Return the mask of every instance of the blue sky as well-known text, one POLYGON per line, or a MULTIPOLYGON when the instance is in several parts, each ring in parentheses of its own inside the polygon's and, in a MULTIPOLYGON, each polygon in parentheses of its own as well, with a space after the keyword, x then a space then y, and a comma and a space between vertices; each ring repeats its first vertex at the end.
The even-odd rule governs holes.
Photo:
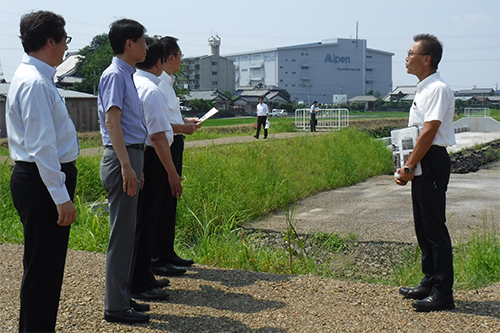
POLYGON ((439 67, 442 77, 455 90, 477 87, 500 89, 500 0, 440 0, 428 1, 392 0, 388 1, 364 0, 205 0, 171 1, 143 0, 139 1, 91 0, 84 1, 66 0, 0 0, 0 58, 4 76, 9 82, 24 53, 19 39, 19 20, 22 15, 33 10, 50 10, 62 15, 66 21, 66 30, 73 39, 69 51, 75 51, 89 44, 94 36, 108 31, 110 23, 119 18, 130 18, 141 22, 147 29, 150 35, 169 35, 177 37, 184 54, 189 57, 207 54, 210 49, 206 41, 213 33, 221 36, 221 55, 322 41, 327 39, 356 37, 356 21, 359 25, 358 37, 367 40, 368 47, 394 53, 393 62, 393 86, 416 84, 416 78, 406 73, 403 58, 413 42, 412 37, 419 33, 430 33, 436 35, 444 44, 443 58, 439 67))

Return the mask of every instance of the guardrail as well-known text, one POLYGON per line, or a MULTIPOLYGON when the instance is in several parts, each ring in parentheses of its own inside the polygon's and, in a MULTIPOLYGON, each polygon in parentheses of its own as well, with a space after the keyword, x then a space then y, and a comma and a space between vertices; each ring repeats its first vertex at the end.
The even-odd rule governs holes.
MULTIPOLYGON (((316 128, 321 129, 331 130, 338 129, 349 126, 349 109, 342 109, 320 109, 316 116, 317 123, 316 128)), ((310 130, 310 109, 295 109, 295 122, 297 129, 306 130, 310 130)))

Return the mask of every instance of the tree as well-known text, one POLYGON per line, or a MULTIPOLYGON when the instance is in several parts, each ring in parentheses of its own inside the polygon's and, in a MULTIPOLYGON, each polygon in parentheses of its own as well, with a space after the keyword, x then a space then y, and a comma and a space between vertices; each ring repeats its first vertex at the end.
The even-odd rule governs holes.
POLYGON ((211 101, 202 99, 194 99, 189 101, 188 106, 189 107, 198 112, 203 114, 209 111, 214 105, 211 101))
POLYGON ((75 84, 75 89, 81 91, 93 94, 97 94, 97 89, 102 72, 110 65, 114 54, 110 45, 108 37, 106 33, 94 37, 89 45, 80 50, 80 58, 76 66, 76 75, 82 78, 82 82, 75 84))
POLYGON ((284 90, 281 92, 283 96, 284 96, 289 100, 291 100, 291 96, 289 92, 286 90, 284 90))

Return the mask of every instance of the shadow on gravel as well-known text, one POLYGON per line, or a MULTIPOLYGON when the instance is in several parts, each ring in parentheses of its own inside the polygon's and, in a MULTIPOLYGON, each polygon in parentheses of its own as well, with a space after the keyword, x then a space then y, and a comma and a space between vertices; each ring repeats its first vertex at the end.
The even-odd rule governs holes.
POLYGON ((169 315, 159 315, 151 314, 152 319, 160 321, 162 322, 158 324, 150 325, 150 328, 154 329, 167 331, 176 333, 197 332, 211 332, 215 333, 224 332, 267 333, 285 333, 289 331, 284 329, 273 327, 268 327, 257 329, 253 329, 242 323, 226 317, 219 317, 205 316, 189 317, 169 315), (191 330, 187 330, 188 327, 191 330))
POLYGON ((455 312, 480 316, 486 316, 498 319, 500 319, 500 301, 487 301, 481 302, 469 301, 465 301, 455 300, 456 308, 452 311, 455 312))
POLYGON ((175 304, 180 304, 195 307, 206 307, 221 310, 225 310, 240 313, 256 313, 266 309, 280 309, 286 306, 286 303, 277 301, 257 300, 252 296, 247 294, 236 293, 228 292, 205 285, 200 285, 200 290, 169 290, 171 300, 168 302, 175 304))
POLYGON ((197 267, 191 267, 188 274, 183 275, 183 278, 188 278, 197 279, 215 282, 219 282, 228 287, 241 287, 251 285, 258 281, 276 282, 279 281, 290 281, 291 276, 287 275, 264 273, 255 272, 239 270, 223 270, 205 269, 197 267))

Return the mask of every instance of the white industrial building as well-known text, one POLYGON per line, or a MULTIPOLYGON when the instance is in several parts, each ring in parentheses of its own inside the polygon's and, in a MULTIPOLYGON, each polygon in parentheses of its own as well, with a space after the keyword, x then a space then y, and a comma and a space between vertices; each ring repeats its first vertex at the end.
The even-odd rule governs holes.
POLYGON ((244 53, 225 55, 224 57, 233 61, 235 69, 235 87, 256 86, 269 87, 276 86, 286 90, 290 93, 292 101, 310 104, 315 100, 321 103, 333 103, 335 97, 346 95, 348 99, 358 95, 364 95, 371 90, 380 92, 383 97, 392 90, 392 59, 393 53, 367 48, 367 41, 362 39, 339 39, 334 40, 244 53))

